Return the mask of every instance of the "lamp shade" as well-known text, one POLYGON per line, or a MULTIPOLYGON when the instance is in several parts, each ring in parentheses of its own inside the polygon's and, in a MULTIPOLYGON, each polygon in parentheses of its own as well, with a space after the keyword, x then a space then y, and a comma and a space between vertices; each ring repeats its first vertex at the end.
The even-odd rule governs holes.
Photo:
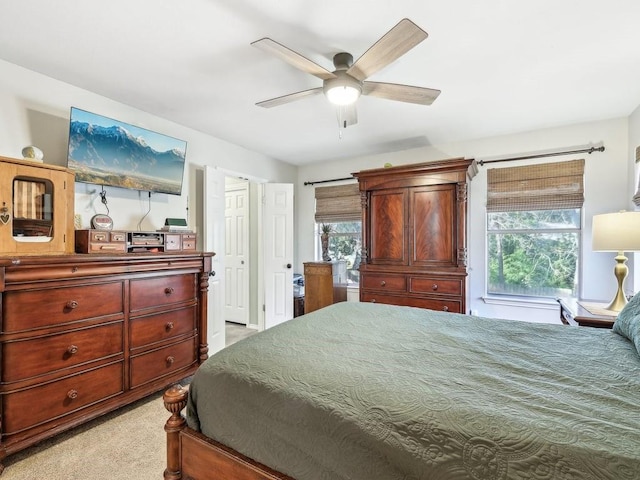
POLYGON ((597 215, 593 216, 592 250, 597 251, 611 251, 615 252, 636 251, 640 250, 640 212, 631 212, 621 211, 621 212, 597 215))

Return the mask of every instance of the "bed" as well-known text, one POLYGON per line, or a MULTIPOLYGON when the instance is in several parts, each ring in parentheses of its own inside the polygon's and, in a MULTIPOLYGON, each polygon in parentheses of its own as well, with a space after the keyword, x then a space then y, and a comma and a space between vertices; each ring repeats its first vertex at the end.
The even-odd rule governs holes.
POLYGON ((250 337, 215 354, 200 366, 187 389, 176 385, 165 393, 165 405, 172 414, 167 423, 167 479, 236 479, 240 480, 275 479, 317 480, 340 479, 520 480, 531 479, 630 480, 640 478, 640 357, 632 341, 610 330, 492 319, 399 306, 344 302, 307 314, 250 337), (186 407, 186 419, 180 412, 186 407))

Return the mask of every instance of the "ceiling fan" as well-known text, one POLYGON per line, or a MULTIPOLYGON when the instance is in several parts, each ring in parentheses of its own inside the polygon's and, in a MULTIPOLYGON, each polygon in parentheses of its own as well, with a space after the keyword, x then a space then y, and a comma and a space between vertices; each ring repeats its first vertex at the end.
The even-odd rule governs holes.
POLYGON ((343 51, 333 56, 334 72, 330 71, 283 45, 269 38, 263 38, 250 44, 276 56, 293 66, 323 80, 323 86, 294 93, 259 102, 255 105, 267 108, 274 107, 321 93, 324 93, 331 103, 338 106, 339 125, 342 129, 357 123, 356 100, 362 95, 366 95, 398 101, 426 105, 430 105, 440 95, 440 90, 400 84, 367 81, 366 79, 403 55, 427 38, 428 34, 409 19, 404 18, 373 45, 354 63, 352 55, 343 51))

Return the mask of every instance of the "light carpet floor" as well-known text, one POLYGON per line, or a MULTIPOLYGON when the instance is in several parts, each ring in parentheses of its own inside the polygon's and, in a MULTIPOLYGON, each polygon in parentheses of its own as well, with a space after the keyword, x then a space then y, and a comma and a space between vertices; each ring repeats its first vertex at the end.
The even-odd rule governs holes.
POLYGON ((166 463, 164 422, 169 418, 169 413, 164 409, 161 392, 99 418, 86 424, 10 456, 5 459, 6 469, 0 478, 6 480, 159 480, 163 478, 163 473, 166 463))
MULTIPOLYGON (((170 414, 164 409, 161 392, 115 411, 25 450, 9 456, 4 460, 5 470, 0 480, 161 480, 166 466, 166 439, 163 427, 170 414)), ((234 324, 226 324, 226 346, 257 332, 234 324)), ((186 386, 188 380, 179 383, 186 386)))

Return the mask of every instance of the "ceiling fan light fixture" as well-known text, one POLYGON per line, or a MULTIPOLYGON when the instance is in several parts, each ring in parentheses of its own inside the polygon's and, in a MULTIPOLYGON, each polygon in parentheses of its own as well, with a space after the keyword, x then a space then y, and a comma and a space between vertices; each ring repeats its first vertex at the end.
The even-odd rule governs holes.
POLYGON ((339 85, 331 88, 326 91, 326 95, 328 99, 332 104, 339 105, 349 105, 354 103, 359 97, 361 93, 361 89, 358 89, 352 86, 344 85, 339 85))
POLYGON ((332 104, 341 106, 353 104, 358 99, 362 92, 362 83, 356 79, 348 75, 343 71, 337 71, 333 73, 337 76, 330 79, 324 80, 323 86, 323 90, 327 98, 332 104))

